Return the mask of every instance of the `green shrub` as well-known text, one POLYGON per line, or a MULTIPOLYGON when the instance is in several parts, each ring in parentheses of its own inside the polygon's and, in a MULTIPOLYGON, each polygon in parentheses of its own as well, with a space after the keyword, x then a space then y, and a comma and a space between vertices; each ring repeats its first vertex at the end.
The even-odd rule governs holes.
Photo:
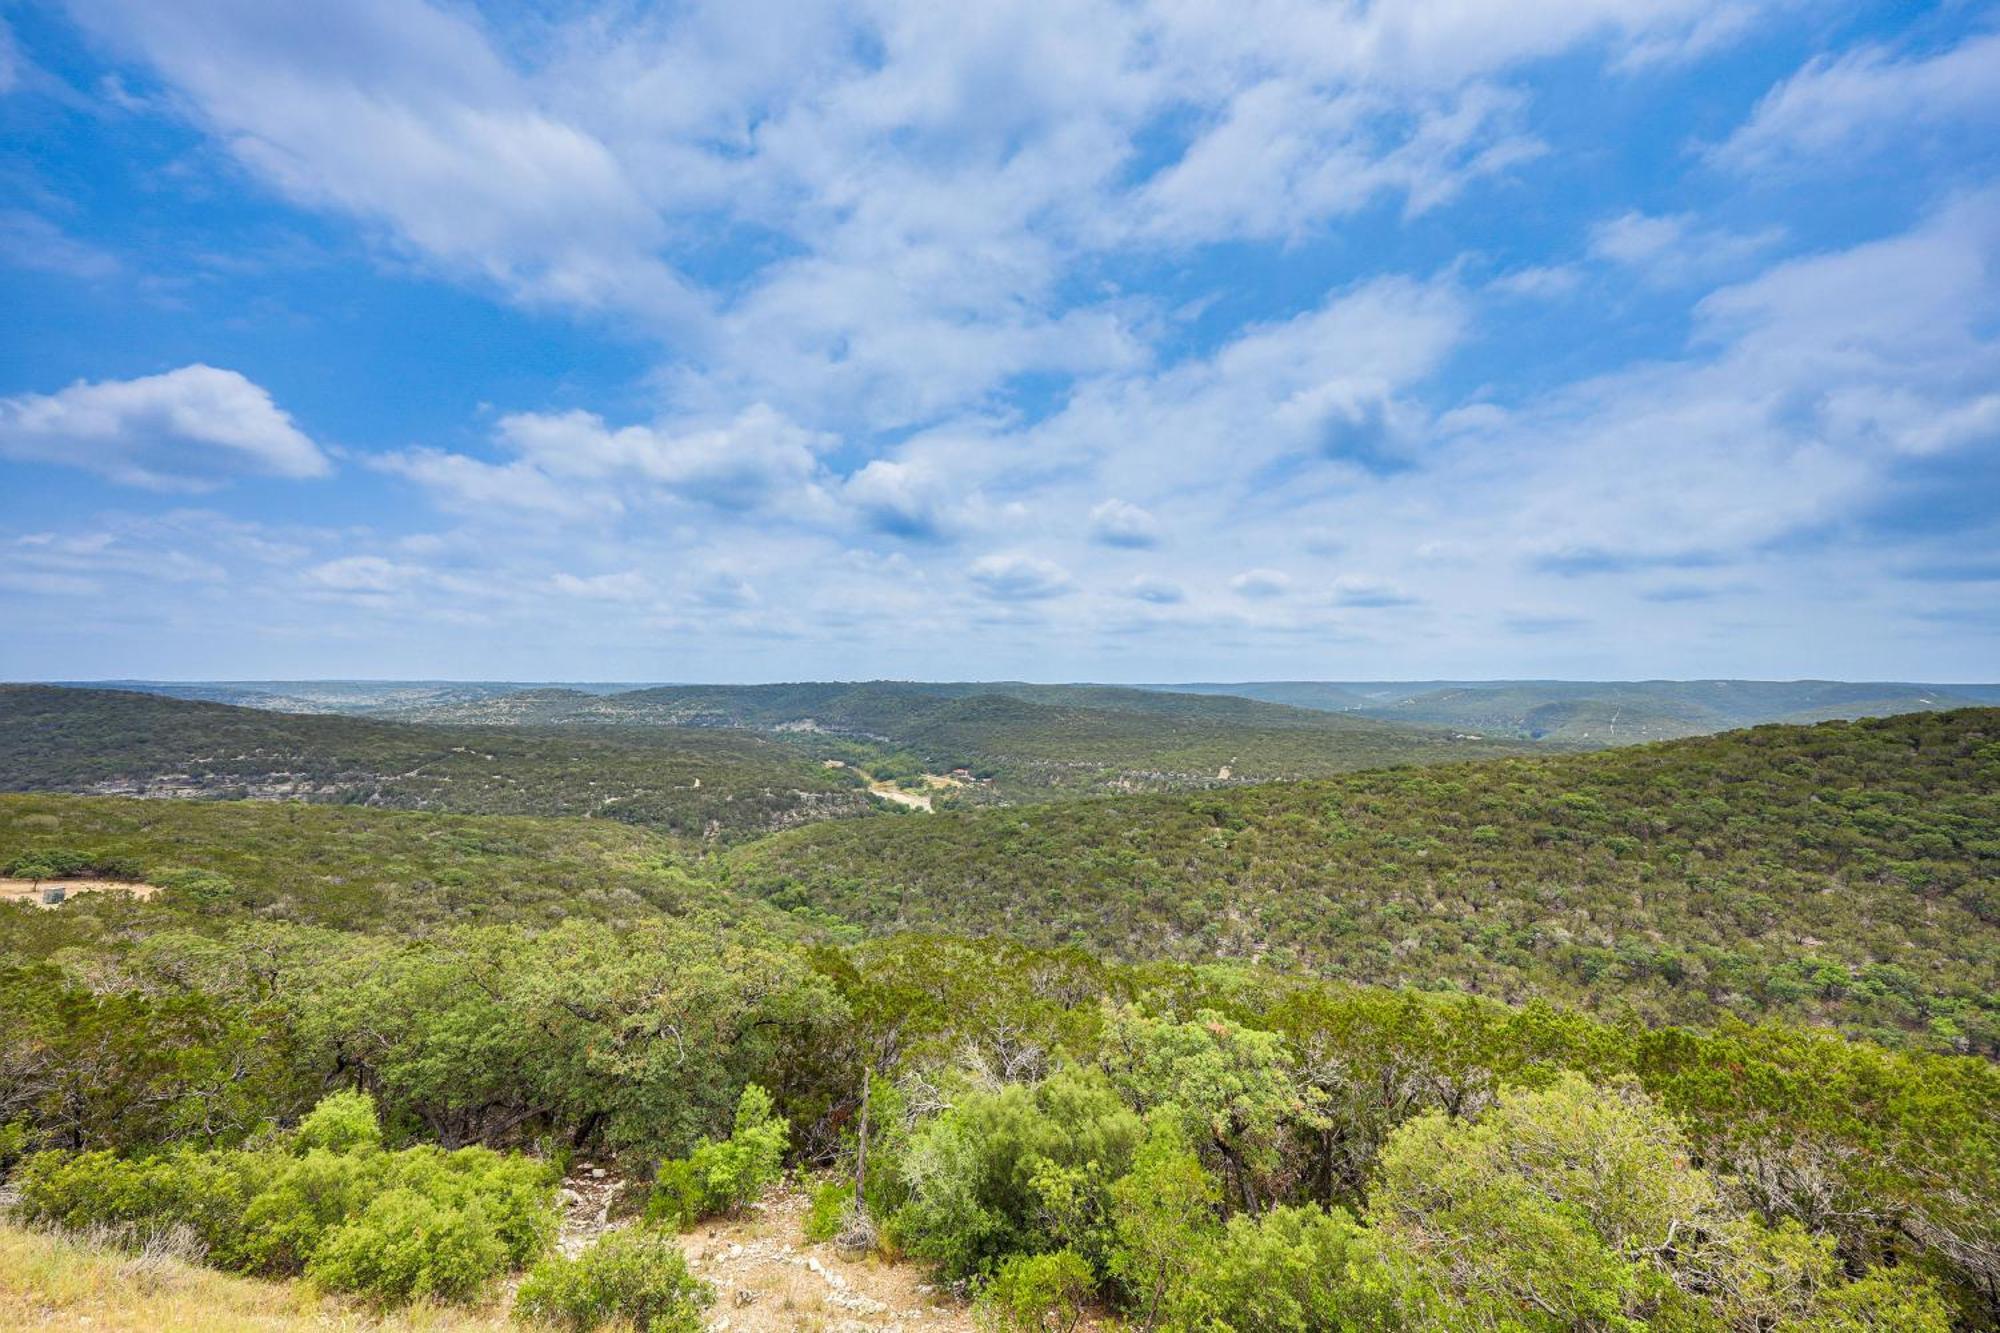
POLYGON ((451 1299, 470 1294, 503 1268, 525 1266, 547 1249, 555 1231, 551 1171, 541 1161, 475 1147, 449 1152, 425 1146, 392 1153, 379 1149, 372 1105, 358 1094, 337 1094, 322 1101, 293 1137, 268 1151, 194 1152, 127 1161, 108 1153, 41 1153, 27 1159, 20 1174, 23 1218, 74 1230, 109 1228, 139 1242, 174 1227, 192 1231, 217 1267, 275 1275, 308 1274, 328 1288, 359 1292, 384 1304, 416 1297, 451 1299))
POLYGON ((833 1240, 840 1232, 854 1196, 854 1187, 851 1181, 834 1180, 822 1183, 812 1191, 810 1208, 803 1226, 803 1236, 810 1244, 833 1240))
POLYGON ((978 1312, 983 1325, 1007 1333, 1071 1333, 1080 1323, 1095 1283, 1091 1266, 1076 1253, 1067 1249, 1045 1254, 1015 1256, 1002 1264, 978 1301, 978 1312))
POLYGON ((302 1154, 317 1149, 340 1153, 381 1146, 382 1136, 374 1102, 367 1094, 359 1092, 341 1092, 325 1096, 302 1121, 292 1139, 294 1150, 302 1154))
POLYGON ((26 1120, 15 1120, 0 1125, 0 1180, 6 1179, 16 1165, 27 1153, 32 1136, 32 1128, 26 1120))
POLYGON ((211 1260, 222 1266, 236 1266, 243 1245, 245 1208, 269 1169, 257 1154, 238 1152, 201 1153, 184 1151, 166 1156, 127 1161, 104 1151, 75 1154, 44 1152, 26 1158, 16 1177, 22 1194, 18 1212, 23 1219, 73 1230, 106 1228, 137 1241, 182 1226, 195 1234, 211 1260))
POLYGON ((199 869, 178 869, 152 875, 152 881, 169 892, 171 901, 190 905, 203 912, 215 913, 236 905, 241 901, 241 896, 234 883, 227 877, 211 871, 199 869))
POLYGON ((695 1163, 689 1159, 669 1159, 661 1163, 644 1214, 647 1223, 669 1226, 677 1230, 690 1228, 705 1215, 705 1196, 695 1163))
POLYGON ((910 1195, 891 1221, 894 1240, 914 1254, 940 1264, 954 1278, 992 1271, 1011 1254, 1075 1247, 1081 1254, 1094 1248, 1109 1207, 1107 1185, 1128 1169, 1142 1124, 1099 1072, 1062 1070, 1034 1086, 1010 1085, 991 1093, 972 1092, 915 1131, 900 1164, 910 1195))
POLYGON ((420 1146, 389 1154, 386 1183, 391 1187, 409 1188, 445 1204, 478 1212, 504 1246, 510 1262, 519 1267, 537 1258, 554 1238, 557 1222, 552 1198, 555 1181, 548 1165, 532 1158, 475 1147, 446 1152, 434 1147, 420 1146))
POLYGON ((723 1141, 704 1140, 687 1159, 671 1159, 661 1164, 645 1219, 684 1228, 705 1217, 736 1211, 778 1178, 788 1138, 788 1122, 775 1114, 769 1093, 752 1083, 741 1094, 731 1137, 723 1141))
POLYGON ((359 1212, 382 1190, 390 1159, 379 1153, 342 1155, 316 1148, 286 1163, 264 1190, 251 1200, 244 1214, 240 1263, 245 1270, 275 1275, 302 1273, 328 1233, 359 1212))
POLYGON ((1354 1268, 1364 1266, 1370 1253, 1367 1234, 1344 1209, 1324 1210, 1316 1206, 1279 1206, 1259 1219, 1240 1214, 1231 1218, 1224 1232, 1194 1274, 1182 1305, 1183 1319, 1215 1330, 1328 1330, 1378 1326, 1366 1319, 1363 1308, 1369 1294, 1355 1279, 1354 1268))
POLYGON ((385 1306, 416 1299, 461 1300, 472 1296, 507 1267, 507 1250, 477 1207, 462 1209, 439 1203, 411 1188, 394 1188, 375 1197, 358 1216, 341 1224, 323 1239, 306 1267, 307 1276, 325 1289, 355 1293, 385 1306))
POLYGON ((672 1235, 639 1226, 609 1233, 574 1260, 555 1254, 537 1264, 520 1287, 515 1308, 519 1318, 583 1333, 615 1320, 624 1320, 647 1333, 699 1333, 703 1326, 702 1312, 714 1301, 714 1290, 688 1272, 683 1254, 672 1235))

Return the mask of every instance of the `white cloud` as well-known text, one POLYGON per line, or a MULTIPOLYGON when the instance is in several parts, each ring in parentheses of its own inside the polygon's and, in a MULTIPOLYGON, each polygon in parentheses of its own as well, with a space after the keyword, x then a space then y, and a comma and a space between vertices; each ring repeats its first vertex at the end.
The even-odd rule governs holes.
POLYGON ((495 465, 463 455, 422 448, 371 458, 371 465, 418 483, 444 507, 470 514, 497 511, 539 513, 574 520, 616 514, 624 505, 618 493, 566 485, 526 461, 495 465))
POLYGON ((1671 251, 1682 241, 1688 226, 1688 215, 1652 216, 1634 211, 1600 224, 1593 229, 1590 245, 1591 252, 1600 257, 1627 264, 1648 263, 1671 251))
POLYGON ((549 476, 587 482, 625 478, 655 484, 681 497, 728 510, 756 509, 809 484, 821 468, 815 453, 831 441, 822 434, 806 430, 760 403, 743 410, 732 421, 705 428, 677 430, 638 426, 610 429, 597 415, 576 411, 556 415, 516 414, 502 418, 498 432, 500 443, 549 476))
POLYGON ((650 580, 637 569, 587 576, 581 576, 559 571, 552 576, 550 583, 553 590, 565 596, 593 601, 627 603, 649 600, 653 592, 650 580))
POLYGON ((80 467, 124 484, 159 490, 199 491, 214 488, 232 476, 253 474, 298 479, 326 476, 332 469, 327 457, 258 386, 236 372, 197 364, 164 373, 125 381, 78 382, 53 394, 22 394, 0 399, 0 458, 80 467))
POLYGON ((1511 76, 1523 63, 1588 46, 1659 54, 1715 43, 1758 7, 1740 0, 1591 0, 1531 7, 1479 0, 1332 7, 1300 0, 1158 5, 1030 0, 972 10, 893 0, 858 8, 831 0, 781 5, 700 0, 662 12, 623 8, 528 21, 417 0, 360 0, 319 8, 312 23, 273 24, 254 0, 72 0, 73 11, 109 46, 164 79, 178 105, 254 176, 297 202, 364 221, 404 254, 532 305, 633 316, 674 337, 674 411, 726 418, 754 400, 845 433, 922 426, 986 404, 1016 378, 1143 372, 1153 311, 1115 291, 1084 292, 1071 280, 1105 254, 1303 234, 1384 198, 1421 213, 1536 153, 1511 76), (710 289, 689 278, 719 236, 751 236, 765 259, 710 289))
POLYGON ((1852 162, 1895 145, 1909 145, 1911 132, 1955 123, 2000 127, 2000 32, 1976 33, 1949 49, 1931 56, 1900 56, 1879 45, 1818 57, 1766 95, 1750 119, 1714 152, 1717 161, 1739 171, 1753 172, 1807 160, 1852 162))
POLYGON ((343 212, 385 227, 398 244, 452 273, 491 280, 526 301, 686 320, 700 305, 677 275, 655 256, 667 230, 602 141, 539 108, 528 82, 499 58, 468 18, 421 3, 357 0, 319 8, 311 23, 272 23, 260 4, 231 0, 164 6, 133 0, 75 0, 71 10, 109 43, 150 63, 179 90, 193 114, 248 170, 299 203, 343 212))
POLYGON ((1358 210, 1383 193, 1399 192, 1412 213, 1427 211, 1459 192, 1469 180, 1504 170, 1539 154, 1539 144, 1511 127, 1521 105, 1517 96, 1475 85, 1449 100, 1414 107, 1414 125, 1384 142, 1378 128, 1400 108, 1392 98, 1350 91, 1330 94, 1321 88, 1274 79, 1249 86, 1231 99, 1219 122, 1189 147, 1183 158, 1150 180, 1132 201, 1135 232, 1178 243, 1292 237, 1327 219, 1358 210))
POLYGON ((1284 596, 1291 588, 1291 577, 1282 571, 1268 568, 1257 568, 1242 572, 1231 579, 1230 586, 1239 596, 1260 600, 1284 596))
POLYGON ((1692 284, 1710 280, 1721 273, 1739 267, 1781 242, 1783 230, 1771 227, 1747 234, 1703 225, 1691 214, 1653 215, 1634 210, 1602 222, 1592 229, 1589 248, 1593 258, 1637 270, 1651 281, 1663 284, 1692 284))
POLYGON ((1843 521, 1880 498, 1897 457, 1988 444, 1986 401, 2000 372, 2000 345, 1983 324, 1999 293, 2000 193, 1960 200, 1909 234, 1776 264, 1756 277, 1712 293, 1696 306, 1695 335, 1686 355, 1579 382, 1490 421, 1465 420, 1431 485, 1438 495, 1476 495, 1479 511, 1439 520, 1436 528, 1476 554, 1484 536, 1517 551, 1581 550, 1633 568, 1699 554, 1735 560, 1792 534, 1843 521))
POLYGON ((1341 575, 1334 580, 1332 591, 1334 603, 1343 607, 1369 609, 1412 606, 1417 600, 1395 582, 1363 575, 1341 575))
POLYGON ((893 536, 925 540, 940 540, 950 535, 947 511, 951 506, 948 483, 936 469, 925 464, 876 459, 863 466, 843 485, 842 496, 858 512, 869 527, 893 536))
POLYGON ((1581 275, 1575 265, 1544 265, 1526 267, 1508 272, 1489 284, 1489 289, 1525 299, 1555 300, 1570 294, 1580 285, 1581 275))
POLYGON ((1156 517, 1145 509, 1116 498, 1110 498, 1091 509, 1089 518, 1091 538, 1099 544, 1116 547, 1139 548, 1157 546, 1163 537, 1156 517))
POLYGON ((304 571, 303 577, 308 584, 337 592, 363 595, 396 593, 428 580, 428 571, 416 565, 396 562, 376 555, 354 555, 331 560, 304 571))
POLYGON ((1068 571, 1053 561, 1020 553, 999 553, 979 558, 968 568, 968 576, 981 593, 993 599, 1005 601, 1022 601, 1048 599, 1071 592, 1076 585, 1068 571))
POLYGON ((831 439, 803 428, 760 404, 719 425, 679 428, 638 425, 614 428, 592 413, 511 414, 498 421, 496 443, 514 457, 503 464, 425 448, 379 457, 375 465, 419 483, 450 507, 475 513, 490 508, 542 513, 570 520, 617 514, 648 503, 675 500, 732 513, 792 506, 800 510, 822 505, 818 453, 831 439))

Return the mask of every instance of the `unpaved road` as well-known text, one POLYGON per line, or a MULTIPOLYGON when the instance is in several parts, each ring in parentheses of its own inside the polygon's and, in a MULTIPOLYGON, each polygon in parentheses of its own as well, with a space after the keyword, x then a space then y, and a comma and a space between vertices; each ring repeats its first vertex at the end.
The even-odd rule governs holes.
POLYGON ((67 897, 93 892, 124 893, 137 898, 148 898, 160 891, 158 886, 139 882, 87 879, 59 879, 39 881, 14 878, 0 878, 0 901, 28 901, 49 907, 60 904, 41 904, 42 891, 62 887, 67 897))

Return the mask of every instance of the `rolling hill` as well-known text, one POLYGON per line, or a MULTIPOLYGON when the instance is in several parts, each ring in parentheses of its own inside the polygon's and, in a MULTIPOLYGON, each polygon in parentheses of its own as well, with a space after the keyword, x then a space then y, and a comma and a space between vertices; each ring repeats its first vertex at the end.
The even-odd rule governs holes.
POLYGON ((608 818, 692 837, 741 836, 815 819, 865 813, 873 804, 850 775, 828 770, 792 748, 749 734, 662 728, 643 732, 594 734, 513 727, 444 727, 327 715, 295 715, 137 693, 34 686, 0 687, 0 790, 219 799, 269 799, 474 813, 608 818))
POLYGON ((932 820, 825 825, 782 834, 736 850, 728 861, 731 886, 784 907, 810 907, 880 931, 929 930, 1078 945, 1128 958, 1238 958, 1369 982, 1463 989, 1517 1001, 1538 995, 1686 1023, 1777 1012, 1882 1035, 2000 1050, 2000 710, 1974 709, 1865 722, 1772 728, 1588 755, 1358 774, 1346 778, 1072 806, 949 813, 932 820))
MULTIPOLYGON (((839 739, 904 753, 905 764, 937 773, 963 768, 982 776, 988 785, 963 790, 959 799, 1028 799, 1320 776, 1357 769, 1520 753, 1519 743, 1481 741, 1443 728, 1352 717, 1233 697, 1214 697, 1105 686, 1057 686, 1020 683, 879 683, 805 683, 747 686, 671 686, 599 695, 563 690, 535 690, 423 709, 426 719, 470 723, 554 726, 658 726, 747 729, 792 736, 839 739)), ((866 762, 884 757, 831 749, 825 753, 866 762)))
POLYGON ((1818 681, 1652 681, 1268 682, 1180 684, 1151 687, 1166 691, 1234 696, 1388 720, 1461 729, 1487 735, 1597 747, 1687 737, 1773 722, 1797 723, 1882 716, 2000 703, 2000 686, 1818 681))

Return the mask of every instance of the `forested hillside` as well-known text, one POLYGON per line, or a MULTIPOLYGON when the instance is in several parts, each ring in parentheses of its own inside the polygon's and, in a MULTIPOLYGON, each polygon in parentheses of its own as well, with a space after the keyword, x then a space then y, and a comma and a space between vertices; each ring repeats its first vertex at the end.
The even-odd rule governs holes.
POLYGON ((414 713, 433 720, 544 725, 637 725, 752 729, 784 734, 846 739, 872 748, 861 758, 887 762, 887 771, 972 769, 991 785, 957 794, 969 800, 1025 800, 1328 775, 1363 768, 1523 753, 1522 744, 1481 740, 1446 728, 1385 722, 1250 700, 1115 687, 989 683, 866 682, 728 686, 673 686, 598 695, 562 690, 539 690, 423 708, 414 713))
POLYGON ((1671 1021, 1712 1022, 1724 1014, 1779 1014, 1942 1048, 2000 1050, 2000 710, 1968 710, 1802 728, 1772 728, 1585 756, 1362 774, 1328 781, 1077 806, 947 814, 919 825, 827 825, 746 846, 729 861, 733 887, 783 906, 809 906, 880 930, 933 929, 1082 945, 1128 957, 1242 958, 1380 983, 1463 989, 1514 1000, 1539 995, 1671 1021))
POLYGON ((1503 680, 1459 682, 1265 682, 1163 686, 1158 689, 1236 696, 1388 720, 1473 730, 1489 735, 1598 747, 1692 736, 1769 723, 1803 723, 1951 709, 2000 702, 2000 691, 1990 685, 1927 685, 1899 682, 1704 680, 1615 681, 1503 680))
POLYGON ((979 804, 1215 786, 1524 752, 1525 744, 1482 742, 1443 729, 1378 722, 1248 701, 1107 688, 878 684, 672 688, 597 695, 571 690, 469 691, 449 702, 427 699, 392 721, 351 716, 296 715, 132 692, 0 686, 0 790, 61 790, 144 795, 302 799, 469 812, 602 816, 700 836, 737 836, 871 809, 857 776, 825 765, 828 758, 929 794, 941 804, 979 804), (923 782, 956 769, 967 769, 977 781, 923 782))
POLYGON ((472 813, 586 816, 639 824, 687 836, 741 836, 808 820, 867 812, 872 804, 852 777, 825 768, 796 750, 760 738, 698 729, 592 734, 501 728, 446 728, 336 716, 302 716, 127 692, 0 686, 0 790, 286 800, 472 813))
MULTIPOLYGON (((35 794, 0 796, 0 875, 59 879, 78 872, 164 885, 167 904, 178 903, 199 918, 253 915, 260 919, 352 929, 405 931, 468 922, 551 923, 569 918, 622 919, 637 914, 767 916, 760 905, 726 894, 706 876, 687 845, 614 821, 462 816, 319 804, 234 801, 159 801, 35 794)), ((26 914, 16 927, 48 936, 139 908, 115 897, 72 912, 26 914)))

